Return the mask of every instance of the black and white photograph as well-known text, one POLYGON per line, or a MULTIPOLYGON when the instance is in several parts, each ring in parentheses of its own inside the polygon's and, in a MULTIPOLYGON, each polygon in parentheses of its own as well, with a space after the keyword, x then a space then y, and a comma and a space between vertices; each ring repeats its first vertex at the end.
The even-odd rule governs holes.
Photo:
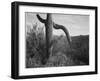
POLYGON ((11 63, 12 67, 11 68, 11 77, 15 79, 36 78, 48 77, 65 76, 80 75, 93 74, 97 74, 97 7, 93 6, 67 5, 55 4, 41 3, 21 2, 13 2, 12 5, 12 46, 11 63))
POLYGON ((78 66, 89 65, 89 15, 74 14, 70 14, 48 13, 41 13, 29 12, 25 12, 25 16, 26 38, 26 68, 30 68, 47 67, 51 67, 74 66, 78 66))

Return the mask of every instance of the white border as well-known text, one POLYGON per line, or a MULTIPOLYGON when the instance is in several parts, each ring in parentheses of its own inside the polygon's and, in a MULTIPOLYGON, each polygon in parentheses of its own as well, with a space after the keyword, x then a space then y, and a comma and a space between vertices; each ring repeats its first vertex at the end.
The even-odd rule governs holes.
POLYGON ((95 40, 95 14, 94 10, 79 9, 59 8, 47 7, 31 6, 20 6, 19 9, 19 74, 20 76, 29 75, 33 75, 48 74, 67 73, 82 72, 96 71, 95 70, 95 42, 94 44, 95 40), (89 62, 90 62, 89 66, 73 66, 61 67, 57 67, 41 68, 31 68, 29 69, 25 68, 25 12, 35 12, 48 13, 46 12, 51 13, 60 13, 65 14, 63 13, 68 14, 76 14, 89 15, 90 19, 90 31, 89 35, 90 33, 90 37, 89 40, 90 38, 89 45, 90 45, 89 48, 90 49, 89 52, 89 62))

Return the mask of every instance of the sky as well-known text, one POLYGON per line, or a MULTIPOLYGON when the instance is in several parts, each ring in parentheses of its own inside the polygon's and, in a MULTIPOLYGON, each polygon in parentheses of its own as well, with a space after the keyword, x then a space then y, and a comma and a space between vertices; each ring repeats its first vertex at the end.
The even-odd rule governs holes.
MULTIPOLYGON (((89 33, 89 15, 85 15, 73 14, 62 14, 56 13, 58 14, 52 14, 52 18, 55 23, 65 26, 68 30, 70 35, 71 36, 86 35, 90 34, 89 33)), ((40 25, 40 27, 43 26, 45 25, 39 21, 36 16, 37 13, 31 12, 27 12, 26 11, 25 16, 26 27, 33 27, 31 26, 37 23, 39 27, 40 25)), ((62 30, 58 29, 60 30, 53 29, 53 34, 56 35, 65 35, 65 34, 62 30)), ((46 14, 44 13, 38 13, 42 18, 46 19, 46 14)))

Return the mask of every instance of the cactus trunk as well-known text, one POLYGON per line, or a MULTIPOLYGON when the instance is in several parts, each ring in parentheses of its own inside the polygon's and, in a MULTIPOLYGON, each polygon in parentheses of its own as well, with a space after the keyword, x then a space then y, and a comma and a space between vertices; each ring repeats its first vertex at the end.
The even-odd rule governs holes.
POLYGON ((49 57, 50 56, 52 55, 52 31, 53 27, 52 16, 49 12, 47 15, 47 18, 45 20, 43 19, 38 15, 37 16, 40 21, 41 22, 45 24, 46 38, 46 55, 44 59, 45 60, 47 60, 49 57))
POLYGON ((52 43, 51 45, 52 41, 52 35, 53 37, 52 33, 53 25, 52 18, 51 14, 48 13, 47 15, 47 19, 45 24, 46 28, 46 41, 47 51, 46 49, 47 53, 46 51, 47 55, 47 57, 48 59, 51 54, 52 56, 52 43))

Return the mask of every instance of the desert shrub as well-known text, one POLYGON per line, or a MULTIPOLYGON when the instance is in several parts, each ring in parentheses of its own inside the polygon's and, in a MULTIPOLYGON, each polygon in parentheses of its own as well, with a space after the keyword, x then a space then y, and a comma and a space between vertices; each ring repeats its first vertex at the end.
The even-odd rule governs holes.
POLYGON ((44 37, 45 39, 43 29, 42 27, 39 27, 39 31, 37 28, 37 24, 33 26, 34 27, 29 30, 31 31, 26 34, 28 34, 26 38, 26 66, 27 68, 40 66, 43 59, 45 55, 45 41, 44 37))

